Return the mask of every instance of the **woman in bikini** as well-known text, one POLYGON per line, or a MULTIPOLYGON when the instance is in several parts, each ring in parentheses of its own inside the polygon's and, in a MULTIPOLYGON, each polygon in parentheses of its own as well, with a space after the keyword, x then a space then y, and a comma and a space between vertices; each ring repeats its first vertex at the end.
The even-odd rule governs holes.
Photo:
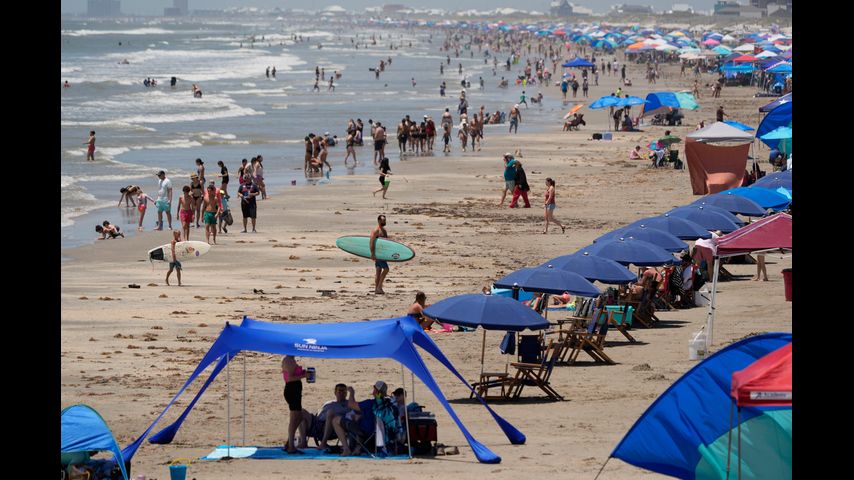
POLYGON ((195 201, 190 194, 191 190, 190 186, 186 185, 182 189, 183 193, 179 199, 178 203, 179 217, 181 222, 184 241, 189 241, 189 237, 190 227, 193 221, 193 218, 195 206, 195 201))
POLYGON ((202 200, 204 187, 197 174, 192 174, 190 187, 192 191, 193 209, 195 213, 195 220, 196 228, 200 228, 202 200))
POLYGON ((556 208, 555 197, 555 181, 551 178, 547 178, 546 181, 547 190, 545 194, 545 201, 544 205, 545 211, 545 230, 541 233, 546 234, 548 230, 549 222, 553 223, 561 227, 562 233, 565 233, 565 226, 560 222, 554 218, 554 209, 556 208))
POLYGON ((266 199, 267 197, 263 175, 264 171, 263 164, 262 166, 263 156, 259 154, 256 158, 255 168, 253 172, 254 180, 255 184, 259 189, 261 193, 261 199, 266 199))
POLYGON ((286 354, 282 360, 281 369, 285 383, 283 394, 288 405, 289 413, 288 434, 286 448, 287 453, 291 454, 302 453, 294 444, 294 437, 299 427, 301 441, 300 442, 299 448, 306 448, 307 444, 306 425, 303 421, 302 394, 302 384, 301 380, 308 377, 308 372, 296 363, 295 357, 286 354))
POLYGON ((138 231, 143 231, 143 221, 147 207, 148 201, 154 202, 155 200, 143 192, 141 188, 138 190, 137 203, 137 208, 139 212, 139 216, 138 231))
POLYGON ((467 151, 466 150, 468 135, 468 125, 463 121, 460 125, 458 135, 461 142, 461 147, 463 152, 467 151))
POLYGON ((221 185, 220 189, 227 193, 227 188, 229 181, 229 174, 228 170, 223 161, 218 161, 217 164, 221 169, 221 174, 219 175, 221 178, 221 185))
POLYGON ((347 153, 345 157, 344 162, 345 167, 350 167, 347 161, 352 153, 353 158, 353 162, 352 167, 355 167, 357 162, 356 157, 354 146, 355 145, 354 136, 352 133, 348 133, 346 140, 346 145, 347 153))
POLYGON ((197 167, 197 173, 199 177, 201 183, 204 185, 206 184, 205 171, 204 162, 199 158, 195 159, 195 163, 197 167))
POLYGON ((416 292, 415 302, 410 307, 407 315, 413 317, 425 331, 429 331, 433 323, 440 323, 435 320, 423 314, 423 310, 427 307, 426 302, 426 294, 421 291, 416 292))

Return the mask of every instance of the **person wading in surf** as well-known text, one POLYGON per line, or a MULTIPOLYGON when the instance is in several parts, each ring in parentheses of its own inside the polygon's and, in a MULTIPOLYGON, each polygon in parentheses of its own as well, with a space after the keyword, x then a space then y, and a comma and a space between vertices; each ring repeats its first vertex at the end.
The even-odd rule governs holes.
POLYGON ((377 219, 378 223, 377 227, 372 232, 370 238, 370 242, 371 260, 375 261, 376 272, 375 279, 375 294, 383 294, 385 293, 382 288, 383 283, 389 271, 389 266, 386 260, 377 260, 376 255, 376 243, 378 238, 388 238, 387 232, 384 228, 386 224, 386 219, 385 215, 379 215, 377 219))

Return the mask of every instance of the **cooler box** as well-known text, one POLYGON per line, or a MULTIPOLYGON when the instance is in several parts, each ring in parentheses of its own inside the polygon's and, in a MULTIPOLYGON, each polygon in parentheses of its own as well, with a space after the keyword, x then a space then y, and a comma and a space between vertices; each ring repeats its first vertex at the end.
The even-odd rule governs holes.
POLYGON ((433 447, 437 439, 437 424, 435 417, 429 416, 418 417, 410 415, 408 423, 410 445, 414 454, 427 455, 433 454, 433 447))
POLYGON ((784 278, 785 298, 786 301, 792 301, 792 271, 791 267, 786 269, 783 269, 782 273, 784 278))
POLYGON ((602 140, 606 140, 608 141, 612 140, 612 133, 610 132, 604 132, 602 135, 602 140))

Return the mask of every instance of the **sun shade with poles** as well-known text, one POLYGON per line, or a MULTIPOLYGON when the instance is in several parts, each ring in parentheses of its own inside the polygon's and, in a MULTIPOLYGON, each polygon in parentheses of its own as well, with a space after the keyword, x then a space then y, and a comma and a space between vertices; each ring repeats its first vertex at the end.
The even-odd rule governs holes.
POLYGON ((668 214, 664 214, 656 217, 648 217, 632 223, 628 226, 645 226, 650 228, 654 228, 668 232, 682 240, 686 240, 707 239, 711 238, 711 233, 701 225, 690 220, 668 214))
POLYGON ((637 266, 659 266, 673 263, 676 259, 670 253, 658 246, 644 241, 631 238, 617 238, 619 239, 608 240, 590 245, 579 250, 579 252, 588 252, 593 255, 611 259, 619 263, 626 265, 633 264, 637 266))
POLYGON ((679 207, 668 212, 671 215, 693 221, 710 231, 719 230, 724 233, 728 233, 736 230, 740 227, 728 217, 709 206, 688 205, 688 206, 679 207))
POLYGON ((541 267, 553 266, 552 267, 576 273, 590 281, 597 281, 607 284, 623 284, 636 281, 637 276, 630 271, 623 265, 613 260, 601 257, 585 252, 580 252, 569 255, 560 256, 552 259, 541 265, 541 267))
POLYGON ((739 214, 754 217, 763 217, 766 213, 766 209, 754 201, 746 197, 735 194, 731 192, 722 192, 708 195, 699 199, 692 203, 694 205, 711 205, 720 207, 734 214, 739 214))
POLYGON ((758 137, 763 140, 783 140, 792 138, 792 128, 785 126, 781 126, 765 134, 758 137))
POLYGON ((605 234, 593 241, 597 243, 622 237, 627 238, 631 237, 637 240, 641 240, 658 246, 669 252, 678 252, 688 250, 688 245, 680 239, 668 232, 654 228, 639 225, 637 226, 628 226, 605 234))
POLYGON ((585 297, 595 297, 601 294, 600 290, 579 274, 556 268, 541 267, 523 268, 511 273, 495 282, 495 286, 501 288, 510 288, 517 287, 523 290, 558 295, 568 292, 573 295, 585 297))

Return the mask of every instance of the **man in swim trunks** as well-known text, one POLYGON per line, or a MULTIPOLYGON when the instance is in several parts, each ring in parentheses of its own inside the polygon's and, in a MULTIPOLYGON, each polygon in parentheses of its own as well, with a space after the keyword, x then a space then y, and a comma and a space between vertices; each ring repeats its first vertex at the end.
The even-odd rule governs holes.
POLYGON ((87 147, 87 161, 94 161, 95 143, 96 139, 95 136, 95 131, 90 131, 89 137, 86 143, 87 147))
POLYGON ((375 294, 383 294, 385 293, 382 288, 383 283, 389 271, 389 267, 387 261, 377 260, 376 257, 376 242, 378 238, 388 238, 387 232, 385 229, 386 223, 386 219, 385 215, 379 215, 377 219, 378 223, 377 227, 371 232, 370 241, 371 260, 375 261, 376 274, 375 277, 375 294))
POLYGON ((180 232, 176 231, 173 231, 173 238, 171 242, 171 246, 170 250, 171 254, 171 260, 169 264, 169 269, 166 276, 166 284, 170 286, 169 278, 173 271, 176 270, 178 281, 178 286, 182 286, 181 279, 181 275, 182 267, 181 263, 177 260, 176 251, 176 245, 180 240, 180 232))
POLYGON ((168 223, 168 227, 171 231, 172 227, 171 205, 173 192, 172 183, 166 176, 165 172, 161 170, 157 175, 159 179, 158 186, 158 196, 155 204, 157 207, 158 217, 156 230, 162 230, 162 216, 165 211, 168 223))
POLYGON ((379 164, 379 160, 385 157, 384 152, 384 148, 386 140, 386 136, 385 129, 380 122, 376 122, 373 134, 374 144, 374 156, 373 161, 375 166, 379 164))
POLYGON ((216 245, 217 224, 217 220, 221 213, 221 205, 216 190, 215 184, 212 180, 208 185, 204 199, 204 213, 205 235, 207 243, 216 245), (213 236, 213 240, 211 243, 211 234, 213 236))

